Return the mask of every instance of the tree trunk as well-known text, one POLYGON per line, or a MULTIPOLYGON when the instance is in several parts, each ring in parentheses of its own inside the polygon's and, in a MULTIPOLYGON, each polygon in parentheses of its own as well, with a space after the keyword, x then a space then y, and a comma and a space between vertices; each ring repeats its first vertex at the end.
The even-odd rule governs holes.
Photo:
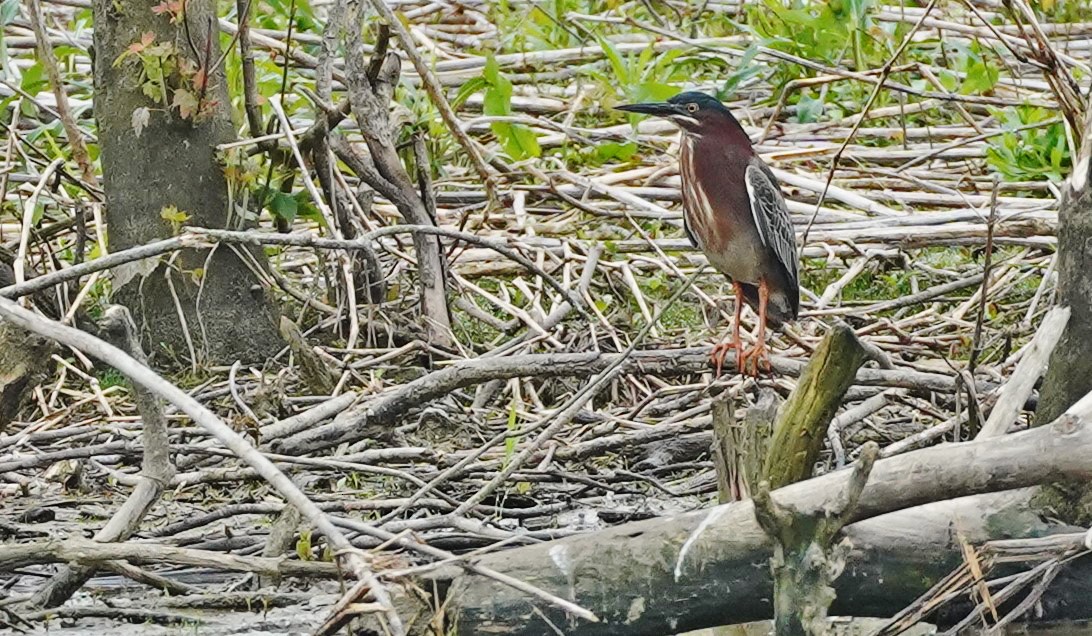
POLYGON ((1089 161, 1092 150, 1092 110, 1090 110, 1088 131, 1077 164, 1064 192, 1059 211, 1057 271, 1058 279, 1058 304, 1070 307, 1071 316, 1064 332, 1050 359, 1038 404, 1036 419, 1039 424, 1050 422, 1092 389, 1092 245, 1088 241, 1092 234, 1092 166, 1089 161))
MULTIPOLYGON (((16 417, 31 391, 46 374, 51 365, 50 356, 56 348, 52 342, 0 320, 0 433, 4 433, 6 428, 16 417)), ((0 289, 15 283, 14 273, 10 265, 10 255, 0 248, 0 289)), ((50 307, 44 304, 47 313, 50 307)))
MULTIPOLYGON (((1089 109, 1084 140, 1072 174, 1064 187, 1059 212, 1057 268, 1057 303, 1070 309, 1070 318, 1049 360, 1041 391, 1035 418, 1036 425, 1048 424, 1092 389, 1092 241, 1092 133, 1092 109, 1089 109)), ((1092 491, 1086 483, 1061 483, 1042 490, 1041 504, 1052 509, 1052 513, 1070 522, 1084 524, 1092 522, 1092 491)))
MULTIPOLYGON (((229 214, 228 185, 215 146, 236 139, 222 67, 211 71, 207 82, 201 82, 207 68, 219 59, 220 51, 214 1, 198 0, 187 2, 179 15, 154 11, 158 0, 94 0, 94 109, 98 126, 106 199, 110 249, 116 251, 171 236, 181 223, 222 229, 238 214, 229 214)), ((169 261, 152 261, 152 268, 118 268, 114 298, 132 310, 149 356, 195 357, 197 362, 257 361, 274 354, 280 345, 275 312, 261 285, 237 251, 224 246, 212 250, 185 250, 169 261)), ((263 268, 266 260, 260 250, 251 250, 246 259, 263 268)))

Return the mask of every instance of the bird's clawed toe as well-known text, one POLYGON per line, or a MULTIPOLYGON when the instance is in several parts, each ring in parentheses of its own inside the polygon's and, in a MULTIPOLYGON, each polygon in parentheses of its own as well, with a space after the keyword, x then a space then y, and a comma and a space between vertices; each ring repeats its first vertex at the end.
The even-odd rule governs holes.
POLYGON ((724 362, 727 357, 729 351, 735 349, 737 352, 737 362, 739 362, 741 354, 742 348, 733 342, 722 342, 714 345, 710 353, 710 359, 715 368, 716 374, 716 378, 719 379, 721 375, 724 362))
POLYGON ((759 341, 753 346, 740 354, 741 360, 739 364, 740 372, 745 375, 750 375, 753 377, 758 377, 760 373, 768 373, 773 369, 769 357, 769 352, 767 347, 763 341, 759 341))

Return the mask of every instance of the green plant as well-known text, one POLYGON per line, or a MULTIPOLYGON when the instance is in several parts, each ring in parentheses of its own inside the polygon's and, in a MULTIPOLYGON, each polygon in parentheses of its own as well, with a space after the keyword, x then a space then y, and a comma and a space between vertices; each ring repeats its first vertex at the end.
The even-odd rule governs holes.
MULTIPOLYGON (((462 87, 455 101, 461 103, 474 92, 484 89, 483 111, 485 115, 495 117, 509 117, 512 113, 511 105, 512 83, 501 73, 494 57, 488 56, 482 76, 471 80, 462 87)), ((493 121, 490 127, 511 158, 517 161, 542 155, 536 136, 531 129, 521 124, 504 121, 493 121)))
POLYGON ((747 21, 754 33, 764 40, 768 46, 811 60, 821 61, 834 66, 842 65, 847 54, 852 58, 854 70, 864 70, 882 64, 889 51, 889 33, 874 25, 872 18, 873 0, 831 0, 821 2, 794 0, 787 5, 781 0, 764 0, 747 4, 747 21))
POLYGON ((963 75, 962 80, 955 74, 947 70, 941 70, 938 77, 943 86, 949 91, 964 94, 981 94, 990 92, 998 82, 1000 75, 1000 68, 991 60, 994 56, 991 51, 982 46, 976 41, 967 46, 959 44, 948 44, 947 48, 955 52, 953 67, 962 71, 963 75))
POLYGON ((987 161, 990 166, 1007 179, 1015 181, 1048 179, 1060 182, 1068 174, 1070 165, 1070 154, 1063 124, 1056 113, 1044 108, 1029 106, 1020 106, 992 111, 1008 132, 988 140, 987 161))
POLYGON ((625 100, 631 102, 660 101, 665 100, 678 93, 679 89, 669 82, 684 80, 676 61, 682 54, 681 50, 670 50, 657 55, 651 45, 638 52, 623 56, 609 39, 599 37, 598 42, 608 60, 613 76, 609 77, 600 74, 596 77, 606 85, 612 87, 616 95, 620 91, 625 100))
MULTIPOLYGON (((181 118, 196 121, 211 111, 216 104, 211 100, 203 99, 206 81, 206 69, 200 68, 191 60, 179 55, 173 42, 157 42, 153 32, 145 32, 138 41, 133 43, 113 61, 115 68, 133 60, 139 64, 141 88, 144 94, 165 109, 177 109, 181 118)), ((147 107, 137 109, 133 115, 133 127, 138 136, 151 115, 147 107)))

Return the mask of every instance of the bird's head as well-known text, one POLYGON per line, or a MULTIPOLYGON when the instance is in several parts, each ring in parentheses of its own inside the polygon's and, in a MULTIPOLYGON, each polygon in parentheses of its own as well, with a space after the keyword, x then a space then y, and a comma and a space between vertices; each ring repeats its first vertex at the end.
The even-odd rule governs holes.
POLYGON ((629 104, 614 107, 617 110, 650 115, 667 119, 689 133, 700 135, 717 126, 740 127, 729 110, 717 99, 704 93, 690 91, 678 94, 664 102, 629 104))

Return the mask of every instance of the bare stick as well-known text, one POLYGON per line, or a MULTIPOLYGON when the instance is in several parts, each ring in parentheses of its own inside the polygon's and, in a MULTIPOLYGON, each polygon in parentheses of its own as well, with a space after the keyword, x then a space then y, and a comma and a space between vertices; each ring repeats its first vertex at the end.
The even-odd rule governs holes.
POLYGON ((43 318, 7 299, 0 299, 0 316, 25 329, 78 349, 115 367, 132 381, 176 406, 253 468, 291 504, 299 509, 304 516, 322 532, 338 554, 340 564, 358 579, 369 581, 372 594, 383 609, 393 634, 405 634, 401 620, 395 611, 386 588, 374 576, 364 554, 352 547, 347 538, 311 500, 285 475, 229 426, 191 397, 116 347, 82 331, 43 318))
POLYGON ((1022 358, 1006 384, 1000 390, 1000 396, 988 419, 979 432, 975 439, 983 439, 1005 434, 1012 425, 1031 393, 1037 380, 1045 371, 1048 360, 1060 340, 1070 316, 1069 307, 1054 307, 1043 320, 1035 336, 1024 353, 1022 358))
MULTIPOLYGON (((134 532, 174 476, 175 468, 171 460, 166 420, 160 400, 142 386, 134 385, 134 395, 143 423, 144 454, 140 478, 131 494, 106 525, 95 534, 94 541, 105 543, 125 540, 134 532)), ((65 566, 35 593, 30 603, 42 607, 55 607, 62 604, 94 574, 95 568, 90 565, 65 566)), ((136 327, 128 310, 120 306, 112 306, 107 309, 101 326, 103 331, 139 364, 146 365, 146 359, 136 335, 136 327)))
POLYGON ((491 200, 497 200, 493 182, 493 172, 483 159, 476 146, 465 131, 446 98, 444 90, 429 67, 419 54, 409 30, 395 14, 384 0, 370 0, 372 7, 397 34, 403 51, 412 63, 433 103, 439 111, 444 122, 456 140, 468 155, 485 186, 491 200))
POLYGON ((46 71, 56 102, 56 109, 60 118, 70 145, 73 158, 80 167, 82 180, 91 186, 97 186, 98 182, 85 142, 83 133, 79 128, 71 111, 51 39, 45 28, 40 0, 27 0, 28 14, 39 53, 39 59, 46 71))

